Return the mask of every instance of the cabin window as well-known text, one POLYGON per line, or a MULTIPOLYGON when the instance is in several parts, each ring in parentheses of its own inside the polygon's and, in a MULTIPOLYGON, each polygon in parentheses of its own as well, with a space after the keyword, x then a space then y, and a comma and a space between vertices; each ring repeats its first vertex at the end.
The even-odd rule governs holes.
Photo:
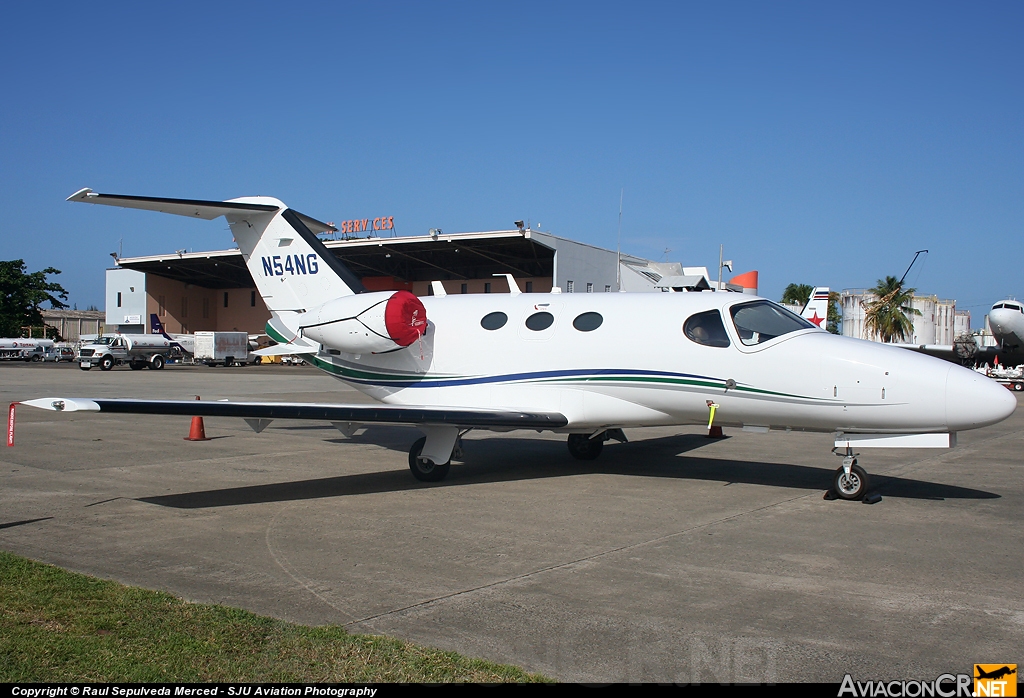
POLYGON ((548 312, 543 311, 535 313, 528 318, 525 323, 527 328, 533 331, 541 331, 547 329, 553 324, 554 318, 552 314, 548 312))
POLYGON ((589 332, 595 330, 601 326, 603 322, 603 318, 599 313, 593 312, 587 312, 576 317, 573 322, 574 328, 582 332, 589 332))
POLYGON ((730 310, 738 335, 745 346, 751 346, 763 343, 782 335, 804 329, 815 328, 815 325, 793 313, 769 301, 756 301, 754 302, 735 305, 730 310))
POLYGON ((702 345, 721 348, 730 346, 730 341, 726 332, 720 313, 716 310, 712 310, 695 314, 686 320, 683 326, 683 332, 688 339, 702 345))
POLYGON ((491 330, 497 330, 504 326, 507 322, 507 315, 502 312, 493 312, 484 316, 481 321, 481 325, 484 329, 491 330))

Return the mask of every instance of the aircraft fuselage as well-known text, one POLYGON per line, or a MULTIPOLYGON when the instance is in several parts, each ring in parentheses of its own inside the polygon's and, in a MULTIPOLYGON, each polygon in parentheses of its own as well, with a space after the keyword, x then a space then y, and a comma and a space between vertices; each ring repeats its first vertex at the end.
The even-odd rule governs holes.
POLYGON ((731 310, 763 299, 741 294, 703 293, 566 294, 485 294, 422 298, 428 317, 427 335, 410 347, 389 353, 356 355, 326 350, 311 358, 317 366, 385 403, 500 408, 530 408, 563 413, 569 421, 564 432, 605 428, 708 423, 710 401, 718 405, 715 424, 759 428, 885 433, 953 432, 998 422, 1012 412, 1017 402, 1006 390, 974 372, 937 359, 870 342, 841 337, 807 326, 758 343, 742 337, 731 310), (727 346, 709 346, 690 339, 682 329, 690 316, 718 311, 727 336, 727 346))

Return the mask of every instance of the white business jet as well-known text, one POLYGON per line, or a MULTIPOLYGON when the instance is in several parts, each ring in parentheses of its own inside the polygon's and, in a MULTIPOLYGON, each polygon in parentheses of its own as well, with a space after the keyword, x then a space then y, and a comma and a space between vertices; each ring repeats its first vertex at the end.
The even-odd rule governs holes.
POLYGON ((836 453, 845 457, 832 482, 836 493, 847 500, 863 497, 869 481, 853 449, 865 447, 951 447, 957 431, 990 425, 1008 417, 1016 407, 1015 396, 982 375, 947 362, 869 342, 834 336, 766 299, 728 292, 568 294, 523 294, 510 277, 511 293, 417 297, 405 291, 367 292, 357 278, 314 235, 332 227, 294 211, 275 198, 254 197, 218 202, 106 195, 82 189, 68 200, 150 210, 206 219, 225 216, 258 290, 273 314, 266 331, 281 345, 269 351, 298 355, 383 403, 378 405, 48 398, 26 401, 28 405, 53 410, 241 417, 258 433, 274 418, 328 420, 344 432, 368 423, 413 424, 424 432, 408 454, 411 471, 421 481, 443 480, 460 436, 469 429, 500 431, 531 429, 567 433, 569 450, 578 459, 596 459, 607 439, 626 440, 622 429, 649 426, 709 424, 767 433, 770 429, 834 432, 836 453))

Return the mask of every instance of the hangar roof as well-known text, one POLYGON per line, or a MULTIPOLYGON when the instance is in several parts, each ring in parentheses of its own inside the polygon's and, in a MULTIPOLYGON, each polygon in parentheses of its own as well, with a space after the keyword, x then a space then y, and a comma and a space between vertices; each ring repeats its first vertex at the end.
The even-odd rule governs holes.
MULTIPOLYGON (((323 240, 325 246, 359 277, 392 276, 405 281, 480 279, 498 273, 511 273, 517 277, 551 277, 554 272, 554 249, 535 239, 529 229, 523 231, 515 230, 385 238, 359 238, 343 240, 323 240)), ((253 283, 238 248, 227 250, 122 258, 116 261, 119 266, 207 288, 229 288, 252 287, 253 283)))

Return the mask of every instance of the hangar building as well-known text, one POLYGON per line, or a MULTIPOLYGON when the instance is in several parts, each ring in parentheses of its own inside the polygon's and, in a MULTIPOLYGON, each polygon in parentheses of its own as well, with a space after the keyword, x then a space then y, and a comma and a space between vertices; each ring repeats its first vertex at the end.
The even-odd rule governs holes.
MULTIPOLYGON (((683 268, 679 263, 657 263, 522 227, 515 230, 445 234, 437 230, 426 236, 323 240, 325 247, 351 269, 370 291, 407 289, 417 295, 431 295, 430 281, 441 281, 447 294, 509 292, 506 278, 494 274, 512 274, 523 292, 547 293, 557 286, 565 293, 590 293, 667 290, 657 284, 707 289, 710 282, 705 268, 683 268)), ((117 259, 117 266, 106 271, 106 329, 134 333, 149 332, 149 315, 156 314, 168 332, 225 331, 237 330, 261 334, 270 314, 251 279, 238 249, 181 253, 117 259)))

